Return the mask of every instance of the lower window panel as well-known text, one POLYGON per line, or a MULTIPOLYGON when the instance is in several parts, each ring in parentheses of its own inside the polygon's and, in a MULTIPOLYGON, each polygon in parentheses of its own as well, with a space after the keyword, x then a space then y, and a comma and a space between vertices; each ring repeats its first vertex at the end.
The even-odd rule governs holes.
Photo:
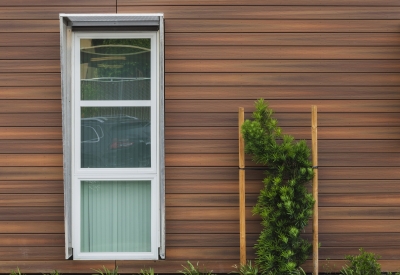
POLYGON ((141 180, 139 181, 81 181, 81 252, 151 252, 151 181, 141 180))

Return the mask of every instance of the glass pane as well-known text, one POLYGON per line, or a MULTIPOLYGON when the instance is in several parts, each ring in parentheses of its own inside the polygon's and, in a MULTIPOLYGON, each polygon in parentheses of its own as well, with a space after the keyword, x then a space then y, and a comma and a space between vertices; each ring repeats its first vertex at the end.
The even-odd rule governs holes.
POLYGON ((151 181, 81 181, 81 252, 150 252, 151 248, 151 181))
POLYGON ((151 167, 151 139, 150 116, 150 107, 81 107, 81 168, 126 168, 151 167))
POLYGON ((80 43, 81 53, 81 100, 150 100, 150 60, 150 39, 81 39, 80 43))

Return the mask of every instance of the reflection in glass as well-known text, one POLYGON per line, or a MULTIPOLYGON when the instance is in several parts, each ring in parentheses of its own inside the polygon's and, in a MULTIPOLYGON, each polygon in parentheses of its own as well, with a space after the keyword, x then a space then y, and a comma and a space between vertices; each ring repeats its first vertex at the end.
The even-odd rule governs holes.
POLYGON ((150 80, 151 76, 150 71, 150 39, 81 39, 81 100, 150 100, 150 80))
POLYGON ((149 252, 151 249, 151 181, 81 181, 81 252, 149 252))
POLYGON ((151 167, 151 140, 150 117, 150 107, 81 107, 81 168, 128 168, 151 167))

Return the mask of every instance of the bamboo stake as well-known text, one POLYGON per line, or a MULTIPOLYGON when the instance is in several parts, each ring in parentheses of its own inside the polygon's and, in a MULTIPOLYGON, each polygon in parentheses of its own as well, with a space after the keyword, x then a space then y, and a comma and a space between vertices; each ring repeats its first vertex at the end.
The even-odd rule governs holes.
POLYGON ((314 172, 313 183, 313 195, 315 202, 313 212, 313 275, 318 275, 318 268, 319 270, 318 262, 319 258, 318 251, 319 246, 318 237, 318 149, 317 126, 317 106, 313 105, 312 108, 312 163, 314 172))
POLYGON ((245 266, 246 262, 246 227, 245 206, 245 159, 244 144, 244 140, 241 133, 241 128, 244 121, 244 107, 239 107, 238 125, 239 127, 239 200, 240 222, 240 264, 245 266))

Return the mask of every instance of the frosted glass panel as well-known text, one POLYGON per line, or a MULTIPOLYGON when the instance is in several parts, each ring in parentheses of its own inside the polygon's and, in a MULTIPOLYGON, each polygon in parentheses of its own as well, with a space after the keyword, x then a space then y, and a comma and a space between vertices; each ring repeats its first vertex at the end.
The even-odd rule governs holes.
POLYGON ((151 181, 81 181, 81 252, 151 252, 151 181))
POLYGON ((81 39, 80 45, 81 59, 81 100, 150 100, 150 93, 151 88, 150 79, 151 79, 150 70, 151 56, 150 39, 81 39))
POLYGON ((126 168, 151 167, 151 140, 150 117, 150 107, 81 107, 81 168, 126 168))

